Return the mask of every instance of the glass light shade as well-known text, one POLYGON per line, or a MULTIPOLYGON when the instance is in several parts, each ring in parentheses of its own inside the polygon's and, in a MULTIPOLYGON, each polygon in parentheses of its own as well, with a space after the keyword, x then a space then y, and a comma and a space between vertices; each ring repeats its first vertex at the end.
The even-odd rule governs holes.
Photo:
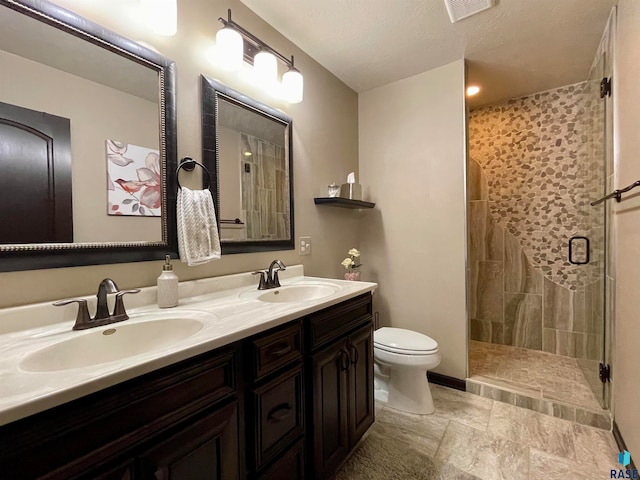
POLYGON ((176 34, 177 30, 177 0, 140 0, 140 4, 142 8, 144 17, 154 32, 160 35, 167 36, 172 36, 176 34))
POLYGON ((244 50, 243 43, 243 39, 240 33, 231 27, 227 26, 218 31, 216 35, 216 48, 220 65, 223 69, 231 71, 239 70, 242 67, 244 50))
POLYGON ((286 101, 290 103, 300 103, 303 99, 303 76, 298 70, 292 67, 282 76, 282 83, 283 93, 286 101))
POLYGON ((254 56, 254 69, 255 79, 258 84, 264 87, 269 88, 277 83, 277 59, 273 54, 265 50, 262 50, 254 56))

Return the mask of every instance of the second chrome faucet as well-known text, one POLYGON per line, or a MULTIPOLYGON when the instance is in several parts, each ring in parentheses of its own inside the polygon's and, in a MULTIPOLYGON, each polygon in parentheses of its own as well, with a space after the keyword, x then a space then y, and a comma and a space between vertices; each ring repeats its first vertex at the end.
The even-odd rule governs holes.
POLYGON ((286 270, 286 267, 282 261, 278 259, 273 261, 266 270, 259 270, 251 273, 254 275, 260 275, 260 279, 258 287, 258 290, 263 290, 281 287, 278 276, 278 272, 286 270))

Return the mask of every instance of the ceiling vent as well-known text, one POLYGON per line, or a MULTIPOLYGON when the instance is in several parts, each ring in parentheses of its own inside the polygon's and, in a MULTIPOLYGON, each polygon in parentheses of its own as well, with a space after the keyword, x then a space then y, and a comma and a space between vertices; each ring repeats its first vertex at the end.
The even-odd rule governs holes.
POLYGON ((488 9, 494 6, 494 0, 444 0, 451 22, 453 23, 488 9))

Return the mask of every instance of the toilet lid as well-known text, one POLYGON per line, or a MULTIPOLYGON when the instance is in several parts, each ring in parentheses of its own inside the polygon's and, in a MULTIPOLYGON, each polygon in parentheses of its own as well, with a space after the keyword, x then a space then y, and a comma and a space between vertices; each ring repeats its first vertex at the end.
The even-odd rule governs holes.
POLYGON ((438 348, 438 343, 428 336, 414 331, 398 328, 384 327, 374 331, 374 345, 379 348, 393 353, 416 354, 421 354, 435 352, 438 348))

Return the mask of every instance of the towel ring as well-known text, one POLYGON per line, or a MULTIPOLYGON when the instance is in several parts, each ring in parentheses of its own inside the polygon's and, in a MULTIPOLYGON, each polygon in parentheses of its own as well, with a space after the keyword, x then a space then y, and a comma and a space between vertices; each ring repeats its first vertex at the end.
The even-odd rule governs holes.
POLYGON ((190 157, 185 157, 181 160, 176 172, 176 176, 177 184, 180 189, 182 188, 179 181, 179 170, 183 169, 191 173, 195 168, 196 165, 200 166, 203 170, 206 175, 208 183, 207 189, 211 188, 211 179, 210 174, 207 168, 201 163, 197 161, 190 157))

